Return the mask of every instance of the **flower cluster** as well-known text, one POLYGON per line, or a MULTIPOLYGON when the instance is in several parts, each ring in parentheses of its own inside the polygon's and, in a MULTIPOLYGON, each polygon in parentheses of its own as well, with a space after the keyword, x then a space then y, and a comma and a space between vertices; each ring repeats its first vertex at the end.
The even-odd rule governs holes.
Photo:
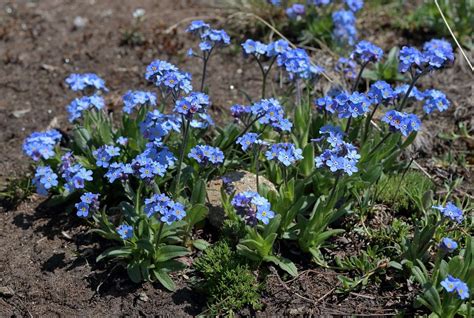
POLYGON ((201 40, 199 47, 202 51, 211 51, 214 47, 219 46, 224 46, 230 44, 230 38, 227 33, 223 30, 219 30, 210 28, 209 24, 208 24, 201 20, 197 20, 191 22, 190 26, 185 31, 188 32, 199 35, 201 40))
POLYGON ((58 185, 58 177, 51 168, 50 166, 38 166, 36 170, 35 175, 32 182, 36 187, 37 193, 44 196, 48 195, 49 189, 58 185))
POLYGON ((295 3, 286 9, 286 14, 288 18, 293 20, 301 17, 305 15, 305 7, 303 4, 295 3))
POLYGON ((450 219, 455 222, 460 223, 463 221, 463 211, 459 208, 453 203, 448 201, 445 207, 441 206, 443 205, 433 206, 432 208, 439 210, 441 214, 445 217, 450 219))
POLYGON ((23 149, 24 153, 30 157, 35 161, 39 161, 41 159, 48 159, 54 156, 54 148, 57 143, 61 140, 61 135, 58 131, 53 129, 45 132, 33 132, 30 136, 26 138, 23 144, 23 149))
POLYGON ((258 220, 267 225, 271 219, 274 218, 275 214, 271 209, 270 204, 268 200, 261 196, 257 192, 247 191, 235 195, 231 202, 237 213, 242 216, 247 223, 255 226, 258 220))
POLYGON ((258 102, 254 103, 250 108, 251 113, 258 118, 258 122, 261 124, 270 126, 278 131, 290 131, 292 127, 292 123, 286 118, 284 118, 285 114, 282 106, 279 101, 273 98, 268 99, 263 99, 258 102))
POLYGON ((279 40, 265 44, 258 41, 250 40, 252 39, 247 39, 242 45, 243 50, 245 55, 253 55, 257 57, 264 56, 271 58, 279 55, 285 52, 289 49, 289 45, 287 41, 283 40, 279 40))
POLYGON ((456 292, 457 293, 459 298, 463 300, 469 298, 469 289, 466 283, 457 278, 452 277, 454 276, 448 275, 440 284, 447 292, 452 293, 456 292))
MULTIPOLYGON (((132 160, 131 167, 135 176, 145 181, 151 181, 154 177, 159 176, 163 177, 169 167, 174 165, 176 159, 172 153, 170 152, 168 148, 164 147, 157 148, 153 143, 147 145, 147 149, 132 160)), ((124 165, 118 173, 125 175, 130 174, 130 170, 129 170, 127 165, 124 165)))
POLYGON ((170 63, 160 60, 155 60, 147 66, 145 74, 145 78, 149 81, 153 83, 162 90, 163 93, 171 92, 175 94, 179 94, 181 92, 188 93, 192 91, 191 76, 189 73, 182 72, 174 65, 170 63))
POLYGON ((107 168, 109 165, 110 160, 114 157, 116 157, 120 156, 120 148, 110 145, 105 145, 93 151, 93 155, 96 159, 96 165, 99 167, 107 168))
POLYGON ((385 113, 382 119, 382 121, 390 125, 390 127, 392 130, 401 132, 403 136, 408 136, 411 132, 415 131, 419 131, 421 126, 421 122, 417 115, 404 112, 400 112, 395 110, 390 110, 385 113))
POLYGON ((292 143, 278 143, 270 146, 270 148, 266 151, 265 155, 268 160, 274 160, 282 164, 287 167, 302 159, 303 159, 302 150, 298 148, 292 143))
POLYGON ((214 165, 218 165, 224 163, 224 154, 219 148, 206 145, 198 145, 191 149, 188 157, 196 160, 200 165, 205 166, 210 164, 214 165))
POLYGON ((110 164, 107 172, 104 176, 108 179, 109 183, 113 183, 116 179, 125 180, 129 177, 127 176, 134 173, 134 171, 131 165, 127 163, 127 164, 115 162, 110 164))
POLYGON ((75 99, 67 106, 67 110, 69 114, 69 121, 72 122, 82 117, 82 112, 89 109, 89 108, 94 107, 99 110, 105 107, 105 102, 102 96, 98 95, 93 95, 91 96, 85 96, 75 99))
POLYGON ((371 105, 373 101, 367 95, 362 93, 356 92, 349 94, 345 92, 341 92, 333 98, 329 96, 322 97, 315 100, 315 105, 318 109, 325 110, 330 113, 337 113, 339 118, 348 118, 352 117, 354 118, 362 116, 368 112, 371 105))
POLYGON ((423 111, 424 109, 425 113, 429 114, 436 110, 440 112, 442 112, 448 109, 450 105, 450 103, 445 94, 438 90, 432 89, 431 90, 427 90, 424 92, 425 102, 423 106, 423 111))
POLYGON ((371 85, 369 90, 368 95, 373 101, 376 104, 389 102, 396 98, 396 94, 391 85, 384 81, 377 81, 371 85))
POLYGON ((145 199, 145 206, 144 210, 148 217, 152 217, 154 215, 158 213, 160 216, 160 220, 165 223, 170 224, 176 221, 183 219, 186 215, 185 207, 181 203, 175 202, 165 194, 155 194, 150 198, 145 199))
POLYGON ((290 79, 298 78, 305 79, 310 79, 323 72, 323 68, 313 65, 309 56, 305 50, 298 48, 294 49, 288 48, 287 50, 278 55, 277 62, 278 66, 282 67, 289 73, 290 79))
POLYGON ((356 68, 357 65, 355 61, 351 59, 342 57, 340 57, 335 67, 336 72, 342 72, 346 78, 351 79, 355 79, 357 75, 356 68))
POLYGON ((419 51, 417 48, 404 46, 400 51, 399 56, 399 71, 403 73, 412 70, 416 73, 420 73, 424 71, 429 71, 439 69, 451 65, 454 61, 454 53, 451 44, 444 40, 434 39, 425 43, 423 47, 423 51, 419 51))
POLYGON ((247 133, 241 136, 242 137, 237 138, 236 143, 240 145, 243 151, 247 151, 252 145, 260 145, 265 144, 265 142, 259 139, 259 134, 255 133, 247 133))
POLYGON ((129 225, 123 224, 119 226, 118 226, 116 230, 117 232, 123 240, 129 239, 133 237, 133 227, 129 225))
POLYGON ((354 45, 357 38, 356 22, 356 18, 353 12, 348 10, 339 10, 332 13, 332 19, 334 26, 333 33, 333 37, 337 42, 351 46, 354 45))
POLYGON ((351 144, 343 141, 343 132, 337 127, 327 125, 322 127, 320 130, 321 138, 312 140, 318 142, 325 140, 329 143, 330 147, 322 152, 319 156, 315 158, 315 164, 318 169, 324 166, 329 168, 331 172, 342 171, 350 176, 354 173, 358 171, 357 164, 361 156, 357 153, 357 149, 351 144))
MULTIPOLYGON (((63 177, 66 183, 65 188, 67 192, 72 192, 77 189, 83 189, 85 186, 85 181, 92 181, 93 179, 92 175, 92 171, 85 168, 79 163, 71 164, 67 163, 63 166, 66 168, 60 170, 63 171, 61 176, 63 177)), ((65 161, 69 159, 63 157, 65 161)))
POLYGON ((363 8, 364 4, 364 1, 362 0, 346 0, 344 1, 347 6, 351 11, 356 12, 363 8))
POLYGON ((175 112, 184 116, 188 119, 192 118, 194 114, 201 113, 205 113, 210 104, 209 98, 206 94, 198 92, 192 92, 191 94, 176 101, 174 109, 175 112))
POLYGON ((76 74, 74 73, 68 76, 65 81, 69 86, 71 90, 75 91, 79 91, 84 90, 87 88, 93 88, 97 90, 109 91, 105 86, 105 81, 97 75, 93 73, 76 74))
POLYGON ((139 91, 132 91, 130 90, 122 97, 124 105, 123 110, 125 113, 130 114, 134 108, 138 105, 143 106, 147 105, 154 106, 156 105, 156 96, 153 92, 139 91))
POLYGON ((355 48, 351 54, 351 58, 355 60, 361 64, 364 64, 370 62, 379 62, 383 55, 383 50, 379 47, 375 45, 368 41, 363 40, 356 44, 355 48))
MULTIPOLYGON (((397 98, 401 98, 405 96, 408 91, 409 87, 409 85, 408 84, 405 84, 395 87, 394 91, 397 98)), ((420 101, 424 100, 425 96, 425 94, 419 90, 414 86, 413 86, 411 91, 408 97, 413 98, 419 101, 420 101)))
POLYGON ((99 207, 99 194, 95 194, 90 192, 87 192, 82 195, 80 199, 81 200, 80 202, 75 204, 75 206, 77 210, 77 216, 85 218, 89 216, 91 212, 95 212, 98 211, 99 207))
POLYGON ((164 114, 157 110, 152 111, 148 112, 144 120, 140 124, 140 130, 144 137, 148 139, 148 140, 157 144, 161 143, 162 138, 169 134, 173 130, 179 133, 181 126, 181 121, 176 115, 172 114, 168 115, 164 114))

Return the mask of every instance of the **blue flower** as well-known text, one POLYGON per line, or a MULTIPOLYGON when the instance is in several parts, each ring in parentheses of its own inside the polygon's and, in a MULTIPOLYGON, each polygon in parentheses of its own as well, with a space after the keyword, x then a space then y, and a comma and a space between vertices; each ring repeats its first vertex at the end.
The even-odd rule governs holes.
POLYGON ((469 289, 466 283, 457 278, 454 277, 450 275, 447 276, 440 284, 446 291, 452 293, 452 292, 456 292, 458 294, 459 298, 463 300, 468 298, 469 296, 469 289))
POLYGON ((173 92, 178 95, 181 91, 188 94, 192 89, 191 80, 191 76, 189 73, 181 72, 177 67, 170 63, 160 60, 155 60, 147 66, 146 70, 145 77, 148 81, 152 82, 158 87, 162 88, 166 93, 173 92))
POLYGON ((310 4, 312 4, 318 6, 322 6, 327 5, 331 3, 331 0, 310 0, 306 1, 310 4))
POLYGON ((284 118, 284 110, 278 100, 271 98, 269 99, 263 99, 258 102, 254 103, 250 108, 251 113, 258 118, 258 123, 265 125, 269 125, 278 131, 291 131, 292 123, 288 119, 284 118))
POLYGON ((399 70, 402 74, 406 72, 412 68, 419 70, 423 67, 424 63, 426 62, 425 57, 417 48, 411 47, 403 46, 399 53, 399 70))
POLYGON ((180 132, 181 122, 179 118, 174 114, 166 115, 157 110, 153 110, 155 111, 148 112, 144 120, 140 125, 140 130, 144 137, 151 141, 155 142, 160 142, 162 138, 168 135, 172 131, 180 132))
POLYGON ((328 167, 331 172, 343 171, 345 173, 350 176, 354 173, 358 171, 357 164, 360 158, 356 148, 352 144, 344 142, 343 139, 344 134, 340 128, 328 125, 323 127, 319 130, 322 137, 311 141, 318 142, 326 140, 329 144, 329 148, 325 149, 320 155, 315 158, 315 164, 317 168, 328 167))
POLYGON ((96 109, 100 109, 104 108, 105 104, 104 98, 96 94, 91 96, 82 96, 84 97, 74 99, 67 107, 67 110, 69 114, 69 121, 72 122, 78 119, 82 116, 83 111, 90 109, 91 107, 95 107, 96 109))
POLYGON ((241 118, 245 116, 247 114, 251 113, 251 107, 247 106, 239 105, 232 105, 230 109, 231 113, 234 118, 241 118))
POLYGON ((452 47, 450 43, 444 40, 434 39, 425 43, 423 47, 423 53, 426 60, 428 64, 430 69, 439 69, 451 65, 454 61, 454 55, 452 47))
POLYGON ((330 113, 334 113, 336 111, 336 107, 337 103, 334 100, 334 99, 328 96, 327 96, 316 99, 314 102, 315 106, 320 110, 324 110, 330 113))
POLYGON ((256 192, 250 191, 245 191, 247 192, 242 192, 235 195, 231 202, 237 213, 248 223, 255 226, 258 220, 265 224, 268 224, 270 219, 271 219, 276 215, 271 209, 270 202, 265 198, 261 196, 256 192))
POLYGON ((445 217, 450 219, 460 224, 463 220, 463 211, 451 202, 448 202, 445 207, 444 207, 440 205, 431 207, 438 210, 439 210, 441 214, 445 217))
POLYGON ((180 203, 174 202, 171 198, 164 194, 154 194, 152 197, 145 199, 145 206, 144 210, 148 217, 151 217, 156 214, 160 214, 160 220, 165 223, 170 224, 176 221, 183 219, 186 215, 185 207, 180 203))
POLYGON ((39 161, 41 159, 48 159, 54 156, 54 148, 56 144, 60 141, 62 137, 60 133, 56 130, 50 130, 45 132, 33 132, 30 136, 26 138, 23 144, 23 149, 24 153, 30 157, 35 161, 39 161))
POLYGON ((93 151, 93 155, 96 159, 96 165, 99 167, 107 168, 109 165, 110 160, 114 157, 120 156, 120 148, 114 146, 108 145, 104 145, 93 151))
POLYGON ((210 105, 210 101, 208 96, 206 94, 198 92, 192 92, 191 94, 176 101, 174 109, 175 112, 185 116, 186 118, 191 119, 195 113, 205 113, 207 109, 210 105))
POLYGON ((339 118, 348 118, 352 117, 354 118, 359 117, 364 115, 368 112, 370 107, 372 103, 371 99, 367 95, 358 92, 354 92, 349 95, 343 92, 336 96, 335 100, 337 104, 336 109, 339 118))
POLYGON ((333 25, 334 23, 333 37, 335 41, 342 44, 346 44, 350 46, 354 45, 357 38, 356 22, 356 18, 353 12, 348 10, 339 10, 333 12, 332 15, 333 25))
POLYGON ((267 45, 266 54, 268 57, 272 57, 277 56, 285 52, 289 49, 289 44, 287 41, 283 40, 276 40, 278 41, 271 42, 267 45))
POLYGON ((124 104, 123 112, 130 114, 134 108, 138 105, 143 106, 148 105, 152 106, 156 106, 156 96, 153 92, 139 91, 129 91, 122 97, 124 104))
POLYGON ((256 143, 259 141, 258 137, 260 136, 259 135, 255 133, 246 133, 237 139, 236 143, 241 145, 241 147, 243 151, 247 151, 249 147, 256 143))
POLYGON ((440 112, 442 112, 448 109, 450 105, 450 103, 445 94, 438 90, 432 89, 430 90, 426 90, 424 93, 425 98, 425 102, 423 106, 423 110, 428 114, 432 113, 433 111, 437 110, 440 112))
POLYGON ((54 172, 50 166, 38 166, 36 169, 35 175, 32 181, 33 185, 35 185, 37 189, 37 193, 44 196, 48 195, 49 190, 57 186, 58 184, 58 176, 54 172))
POLYGON ((105 85, 105 81, 95 74, 91 73, 79 74, 73 73, 68 76, 65 81, 73 91, 80 91, 85 89, 89 87, 92 87, 98 90, 108 91, 105 85))
POLYGON ((421 122, 417 115, 404 112, 399 112, 395 110, 388 110, 382 119, 382 121, 390 125, 392 130, 401 132, 403 136, 408 136, 411 132, 415 131, 419 131, 421 126, 421 122))
POLYGON ((446 237, 441 240, 440 247, 441 249, 447 252, 451 252, 455 250, 458 246, 457 242, 449 238, 446 237))
POLYGON ((69 163, 69 158, 63 156, 62 160, 64 159, 61 165, 62 176, 66 182, 65 186, 66 192, 71 192, 77 189, 84 188, 85 181, 93 181, 92 175, 92 171, 85 169, 82 165, 78 163, 72 164, 69 163))
POLYGON ((346 78, 351 79, 355 79, 357 75, 356 68, 357 64, 354 60, 342 57, 340 57, 335 67, 335 71, 342 72, 346 78))
POLYGON ((378 81, 374 83, 370 86, 370 87, 368 95, 374 102, 378 104, 379 103, 392 101, 396 96, 396 94, 391 85, 384 81, 378 81))
POLYGON ((345 4, 348 6, 351 11, 356 12, 363 8, 364 4, 364 1, 362 0, 345 0, 345 4))
POLYGON ((76 203, 75 206, 77 210, 76 214, 77 214, 78 217, 84 217, 84 218, 89 216, 89 205, 83 202, 78 202, 80 203, 76 203))
MULTIPOLYGON (((425 96, 425 94, 420 91, 414 86, 411 91, 408 97, 410 98, 414 98, 419 101, 420 101, 424 100, 425 96)), ((399 98, 402 98, 407 92, 409 88, 409 85, 407 84, 402 84, 404 85, 397 86, 394 91, 396 96, 399 98)))
POLYGON ((295 145, 290 143, 278 143, 270 146, 270 148, 266 151, 265 155, 268 160, 274 160, 282 164, 287 167, 295 163, 303 158, 301 149, 295 147, 295 145))
POLYGON ((188 157, 196 160, 199 164, 204 166, 209 164, 218 165, 224 163, 224 154, 219 148, 206 145, 198 145, 191 149, 188 157))
POLYGON ((208 24, 201 20, 195 20, 194 22, 193 20, 186 30, 186 32, 194 33, 201 32, 202 32, 210 28, 209 24, 208 24))
POLYGON ((305 15, 305 6, 302 4, 296 3, 286 9, 286 15, 287 15, 289 19, 297 19, 297 18, 302 16, 305 15))
POLYGON ((80 217, 87 217, 89 216, 91 212, 95 212, 98 211, 99 207, 99 194, 96 194, 89 192, 82 194, 81 198, 81 202, 75 204, 75 206, 77 210, 76 214, 80 217))
POLYGON ((115 162, 110 164, 109 168, 105 176, 108 180, 110 184, 111 183, 115 182, 115 180, 119 179, 123 180, 127 179, 129 174, 133 174, 133 170, 131 166, 131 164, 128 164, 118 163, 115 162))
POLYGON ((277 57, 277 62, 278 66, 283 68, 289 73, 290 79, 299 78, 306 79, 310 79, 318 75, 323 72, 323 68, 313 65, 309 56, 305 50, 299 48, 293 49, 289 48, 277 57))
POLYGON ((251 39, 247 39, 243 44, 242 42, 242 47, 244 51, 244 54, 249 55, 254 55, 257 57, 267 54, 268 46, 258 41, 255 41, 251 39))
POLYGON ((357 61, 362 64, 370 62, 377 62, 382 58, 383 54, 383 50, 379 47, 375 45, 368 41, 363 40, 356 44, 355 48, 351 54, 351 58, 357 61))
POLYGON ((124 146, 126 146, 128 143, 128 138, 121 136, 119 137, 118 137, 116 141, 119 145, 124 146))
POLYGON ((116 228, 116 230, 117 232, 123 240, 129 239, 133 237, 133 227, 129 225, 123 224, 116 228))
POLYGON ((205 113, 198 113, 198 119, 194 118, 191 122, 190 125, 192 128, 203 129, 210 127, 208 126, 212 126, 215 124, 212 118, 209 114, 205 113))

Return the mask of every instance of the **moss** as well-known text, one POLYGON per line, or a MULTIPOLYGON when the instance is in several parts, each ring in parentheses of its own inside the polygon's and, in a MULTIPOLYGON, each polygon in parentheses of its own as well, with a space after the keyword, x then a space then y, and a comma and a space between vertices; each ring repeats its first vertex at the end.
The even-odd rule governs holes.
POLYGON ((201 275, 203 279, 199 284, 199 288, 208 296, 209 313, 213 315, 235 312, 249 306, 255 309, 261 308, 259 291, 260 287, 256 277, 250 269, 249 264, 232 249, 226 241, 220 241, 213 246, 205 250, 204 254, 198 258, 194 264, 195 268, 201 275))
POLYGON ((421 198, 425 193, 433 188, 433 183, 423 174, 417 171, 410 170, 404 175, 400 174, 389 176, 384 176, 376 186, 376 201, 383 203, 398 211, 407 211, 412 209, 418 205, 414 202, 414 198, 421 198))

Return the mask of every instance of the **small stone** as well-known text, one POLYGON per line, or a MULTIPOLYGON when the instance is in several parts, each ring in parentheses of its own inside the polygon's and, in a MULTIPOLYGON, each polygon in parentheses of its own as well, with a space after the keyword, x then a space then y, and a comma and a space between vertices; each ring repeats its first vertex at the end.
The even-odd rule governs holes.
POLYGON ((149 297, 147 296, 145 292, 140 292, 138 295, 138 299, 141 301, 145 302, 149 301, 149 297))
POLYGON ((0 296, 2 297, 9 298, 14 296, 15 292, 9 287, 5 287, 7 286, 3 287, 0 287, 0 296))
POLYGON ((73 23, 75 28, 80 29, 84 27, 85 27, 88 22, 87 18, 84 18, 80 16, 76 16, 73 23))

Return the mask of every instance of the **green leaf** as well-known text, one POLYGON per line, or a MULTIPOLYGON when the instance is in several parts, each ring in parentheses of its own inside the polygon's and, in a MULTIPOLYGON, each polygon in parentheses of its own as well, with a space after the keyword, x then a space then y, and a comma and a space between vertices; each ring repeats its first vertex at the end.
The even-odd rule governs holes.
POLYGON ((208 242, 202 239, 196 239, 198 240, 194 240, 192 243, 195 248, 202 251, 209 247, 211 244, 208 242))
POLYGON ((155 249, 153 244, 149 241, 144 239, 141 239, 137 241, 137 246, 143 250, 144 250, 150 253, 154 253, 155 249))
POLYGON ((133 282, 135 283, 139 283, 143 280, 142 279, 140 264, 136 262, 132 262, 127 265, 127 271, 128 275, 133 282))
POLYGON ((200 179, 199 178, 194 185, 192 194, 191 199, 191 203, 194 205, 199 203, 200 204, 204 204, 206 199, 206 184, 204 180, 200 179))
POLYGON ((300 173, 305 176, 309 176, 312 172, 315 164, 314 163, 314 148, 312 143, 311 143, 307 145, 306 146, 303 151, 303 155, 304 159, 301 161, 300 166, 300 173))
POLYGON ((403 268, 402 264, 401 264, 398 262, 394 261, 390 261, 388 264, 388 266, 399 270, 403 270, 403 268))
POLYGON ((156 251, 156 255, 155 260, 157 262, 162 262, 178 257, 184 256, 188 254, 189 250, 186 248, 181 246, 173 245, 166 245, 161 247, 156 251))
POLYGON ((208 208, 202 204, 196 204, 188 211, 185 219, 191 227, 205 219, 208 213, 208 208))
POLYGON ((97 263, 98 262, 105 258, 114 257, 120 257, 120 258, 129 256, 132 252, 132 251, 131 247, 113 247, 106 250, 99 255, 96 259, 97 263))
POLYGON ((80 149, 83 153, 88 154, 90 153, 91 137, 90 133, 89 132, 86 128, 78 126, 76 126, 73 130, 73 138, 74 142, 80 149))
POLYGON ((158 281, 167 289, 170 291, 174 291, 176 288, 175 284, 172 280, 171 278, 165 271, 161 270, 153 270, 153 272, 158 281))
POLYGON ((271 262, 275 264, 292 276, 295 277, 299 274, 296 267, 293 262, 283 257, 270 256, 266 256, 263 261, 271 262))

